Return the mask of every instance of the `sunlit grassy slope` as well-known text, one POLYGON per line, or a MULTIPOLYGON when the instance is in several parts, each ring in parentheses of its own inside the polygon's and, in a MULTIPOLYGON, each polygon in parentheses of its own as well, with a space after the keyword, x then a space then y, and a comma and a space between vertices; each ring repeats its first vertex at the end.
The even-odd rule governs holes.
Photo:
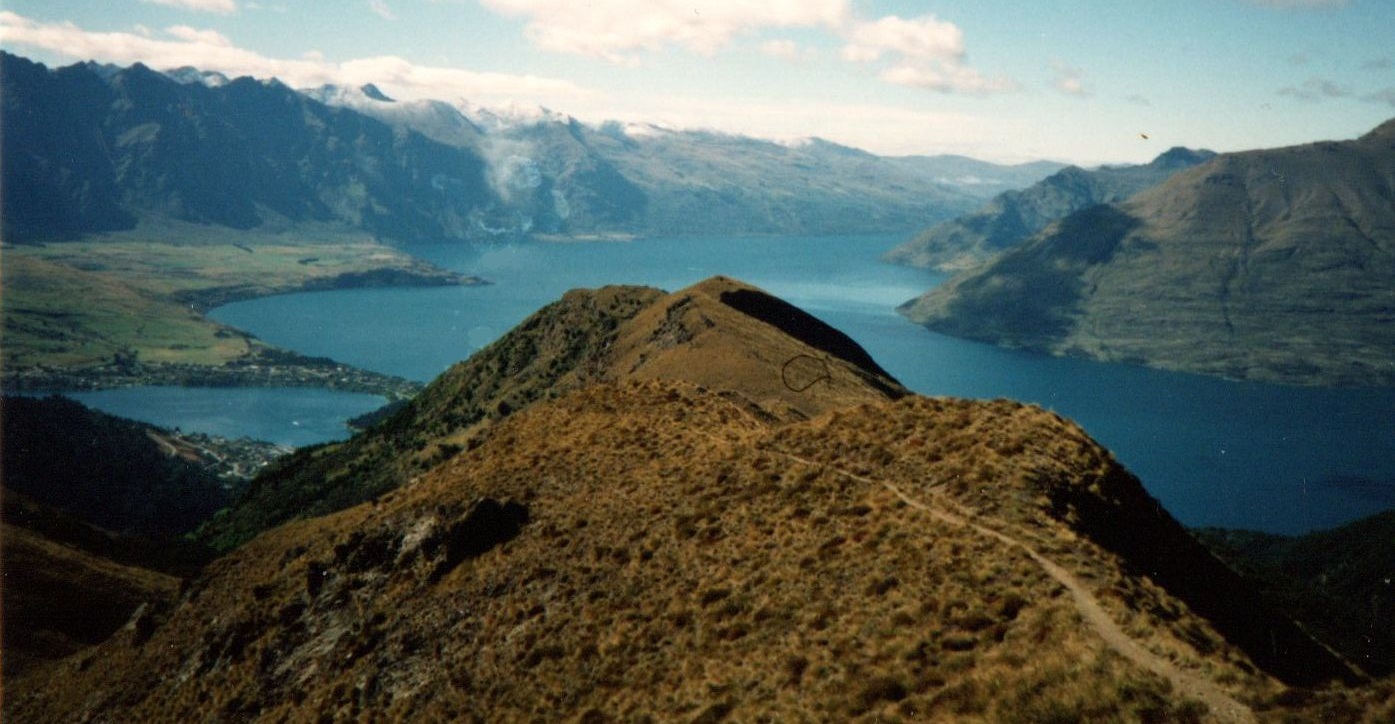
POLYGON ((236 232, 222 228, 165 222, 158 228, 38 246, 6 246, 3 252, 4 367, 10 371, 42 365, 72 369, 114 362, 115 355, 135 353, 139 361, 215 365, 246 356, 256 343, 242 333, 204 318, 201 312, 220 303, 292 290, 387 283, 455 283, 458 278, 365 236, 325 230, 281 234, 236 232))
POLYGON ((186 306, 121 281, 117 274, 86 271, 30 253, 6 250, 3 261, 3 363, 6 371, 41 365, 78 368, 113 362, 117 355, 135 352, 140 360, 215 365, 247 354, 252 344, 244 335, 211 322, 186 306))

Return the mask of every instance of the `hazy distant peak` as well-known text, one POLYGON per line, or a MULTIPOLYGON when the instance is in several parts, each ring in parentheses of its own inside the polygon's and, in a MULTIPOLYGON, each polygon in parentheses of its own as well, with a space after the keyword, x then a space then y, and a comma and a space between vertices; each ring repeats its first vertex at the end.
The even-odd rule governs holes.
POLYGON ((636 138, 657 136, 672 133, 672 129, 667 128, 653 123, 641 122, 631 122, 623 124, 621 128, 624 134, 631 138, 636 138))
POLYGON ((1395 140, 1395 117, 1384 122, 1360 138, 1361 142, 1362 141, 1395 140))
MULTIPOLYGON (((227 84, 229 80, 226 75, 215 71, 202 71, 192 66, 183 66, 164 71, 164 75, 178 83, 185 85, 203 85, 209 87, 220 87, 227 84)), ((113 74, 121 69, 114 66, 107 66, 113 69, 113 74)))
POLYGON ((390 103, 395 102, 385 95, 373 84, 369 84, 356 89, 330 84, 326 84, 315 88, 301 89, 299 93, 325 104, 353 108, 360 108, 380 103, 390 103))
POLYGON ((521 127, 542 125, 547 123, 570 124, 575 120, 569 115, 555 111, 542 106, 528 105, 511 102, 498 106, 484 106, 465 99, 461 99, 454 105, 464 116, 477 126, 487 131, 500 131, 521 127))
POLYGON ((360 87, 361 93, 368 98, 377 101, 387 103, 392 103, 396 101, 385 94, 374 84, 369 83, 360 87))
POLYGON ((94 61, 86 61, 80 65, 105 80, 109 80, 123 70, 121 67, 113 64, 98 63, 94 61))
POLYGON ((1178 169, 1190 167, 1204 162, 1216 156, 1215 152, 1204 149, 1194 149, 1178 146, 1170 149, 1161 154, 1147 165, 1160 169, 1178 169))

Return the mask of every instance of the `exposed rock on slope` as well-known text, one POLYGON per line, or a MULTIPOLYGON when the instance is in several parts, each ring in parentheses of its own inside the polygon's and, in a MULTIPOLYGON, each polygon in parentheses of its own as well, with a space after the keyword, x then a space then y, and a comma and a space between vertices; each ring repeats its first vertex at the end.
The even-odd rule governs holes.
POLYGON ((1148 164, 1138 166, 1108 167, 1091 170, 1068 167, 1025 189, 1004 192, 975 212, 938 224, 888 252, 884 257, 887 261, 948 271, 966 269, 1022 242, 1054 221, 1097 204, 1117 202, 1161 183, 1179 171, 1199 164, 1215 156, 1214 152, 1176 147, 1162 154, 1148 164))
POLYGON ((482 429, 526 406, 597 382, 633 379, 679 379, 719 389, 741 389, 768 413, 784 420, 803 419, 844 405, 897 398, 908 392, 846 336, 800 310, 757 289, 731 279, 716 277, 671 295, 649 288, 619 286, 573 291, 538 312, 490 346, 443 374, 402 410, 364 434, 340 444, 305 450, 283 459, 256 480, 234 508, 204 529, 203 538, 224 548, 240 543, 259 531, 294 517, 322 514, 352 505, 397 487, 413 475, 473 444, 482 429))
MULTIPOLYGON (((1073 425, 1043 410, 1005 402, 975 403, 911 397, 859 406, 780 426, 748 397, 667 381, 595 385, 521 411, 491 429, 479 445, 371 504, 277 528, 212 564, 143 643, 116 638, 45 677, 7 690, 6 715, 26 720, 348 719, 361 717, 427 720, 600 719, 802 719, 946 718, 1248 721, 1283 689, 1256 665, 1299 680, 1340 674, 1341 666, 1275 625, 1249 655, 1148 576, 1152 561, 1103 529, 1116 514, 1150 534, 1176 526, 1108 455, 1073 425)), ((1203 555, 1197 545, 1165 542, 1170 556, 1203 555)), ((1236 593, 1227 580, 1205 579, 1219 599, 1236 593)))
POLYGON ((1246 379, 1298 384, 1395 385, 1395 172, 1395 124, 1393 120, 1357 140, 1223 155, 1117 205, 1098 206, 1069 216, 983 267, 968 272, 902 307, 906 315, 936 331, 1004 345, 1246 379))

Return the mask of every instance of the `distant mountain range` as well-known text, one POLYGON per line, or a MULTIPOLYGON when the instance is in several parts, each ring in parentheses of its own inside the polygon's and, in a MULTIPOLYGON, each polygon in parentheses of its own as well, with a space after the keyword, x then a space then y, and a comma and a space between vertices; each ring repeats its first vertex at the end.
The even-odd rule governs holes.
MULTIPOLYGON (((1391 713, 1392 682, 1366 683, 1336 655, 1266 605, 1256 590, 1200 546, 1113 457, 1077 426, 1046 410, 1016 403, 934 399, 909 394, 848 337, 757 288, 720 276, 671 294, 635 286, 573 291, 437 381, 402 410, 355 440, 304 451, 258 482, 270 486, 299 477, 319 509, 283 508, 294 516, 339 511, 269 529, 214 561, 170 598, 157 594, 108 640, 38 674, 6 682, 5 718, 25 721, 357 718, 435 721, 541 719, 767 720, 1210 721, 1304 720, 1335 709, 1372 723, 1391 713)), ((248 505, 272 503, 253 486, 248 505)))
POLYGON ((0 54, 0 94, 5 122, 2 168, 4 237, 10 241, 62 239, 90 233, 133 229, 142 219, 165 218, 244 229, 311 222, 337 224, 400 242, 476 239, 533 233, 568 235, 885 232, 912 229, 975 207, 986 190, 1030 182, 1054 169, 1049 163, 1002 167, 955 157, 883 158, 820 140, 791 145, 715 133, 676 131, 643 124, 584 124, 564 115, 539 109, 484 109, 465 102, 396 102, 372 85, 356 89, 326 87, 299 92, 274 80, 234 79, 188 67, 159 72, 138 64, 129 68, 87 63, 52 70, 12 54, 0 54))
POLYGON ((1176 147, 1165 152, 1146 165, 1105 167, 1089 170, 1073 166, 1062 169, 1025 189, 1005 191, 974 212, 936 225, 888 252, 884 258, 892 262, 947 271, 965 269, 1023 241, 1054 221, 1096 204, 1117 202, 1161 183, 1177 172, 1208 160, 1214 156, 1214 152, 1176 147))
POLYGON ((1094 206, 1074 212, 979 268, 971 269, 901 308, 908 317, 940 332, 1014 347, 1270 382, 1335 385, 1395 385, 1395 157, 1395 121, 1389 121, 1358 139, 1221 155, 1119 203, 1094 206))

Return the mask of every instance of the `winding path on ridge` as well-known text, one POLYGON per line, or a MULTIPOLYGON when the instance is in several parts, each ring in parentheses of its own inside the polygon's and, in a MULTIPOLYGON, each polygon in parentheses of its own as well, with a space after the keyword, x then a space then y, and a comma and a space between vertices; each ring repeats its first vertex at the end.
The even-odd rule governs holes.
MULTIPOLYGON (((944 522, 973 530, 981 534, 1022 550, 1049 575, 1069 591, 1075 606, 1084 621, 1112 649, 1131 662, 1168 680, 1178 694, 1203 702, 1218 721, 1251 724, 1257 721, 1252 710, 1210 681, 1182 669, 1172 662, 1148 650, 1127 635, 1113 619, 1083 582, 1067 570, 1020 539, 913 498, 891 482, 869 478, 820 462, 772 448, 762 449, 805 465, 824 468, 856 481, 887 489, 908 505, 944 522)), ((945 500, 948 505, 959 508, 956 502, 945 500)))

